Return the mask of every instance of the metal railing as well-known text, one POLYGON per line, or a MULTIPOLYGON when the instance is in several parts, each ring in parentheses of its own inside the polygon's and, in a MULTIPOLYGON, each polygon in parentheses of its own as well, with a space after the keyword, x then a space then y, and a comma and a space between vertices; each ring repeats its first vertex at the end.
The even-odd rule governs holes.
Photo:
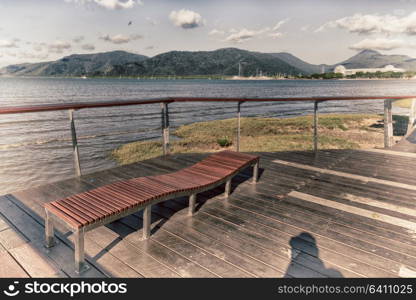
POLYGON ((75 175, 80 177, 82 173, 79 156, 77 136, 74 118, 74 111, 84 109, 102 108, 138 105, 160 104, 161 108, 161 122, 163 155, 168 155, 170 152, 170 141, 169 104, 183 102, 230 102, 237 103, 237 121, 236 144, 236 151, 240 151, 241 123, 241 107, 243 103, 250 102, 298 102, 302 101, 313 102, 314 106, 313 125, 313 147, 314 151, 318 151, 318 125, 319 117, 318 115, 319 103, 327 101, 333 101, 384 100, 384 147, 389 148, 394 144, 393 135, 393 126, 392 103, 395 101, 405 99, 412 99, 409 116, 409 121, 406 136, 415 129, 416 111, 416 96, 413 95, 409 96, 362 96, 340 97, 300 97, 258 98, 220 98, 198 97, 171 97, 154 99, 134 100, 126 100, 72 103, 68 104, 52 104, 25 106, 0 107, 0 114, 17 114, 68 110, 69 116, 74 162, 75 175))

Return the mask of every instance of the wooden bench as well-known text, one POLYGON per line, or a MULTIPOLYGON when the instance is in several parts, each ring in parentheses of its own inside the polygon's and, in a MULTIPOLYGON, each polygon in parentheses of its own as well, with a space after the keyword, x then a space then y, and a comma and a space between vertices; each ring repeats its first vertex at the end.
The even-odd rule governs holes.
POLYGON ((257 183, 259 164, 259 157, 257 156, 230 151, 223 151, 211 155, 196 164, 173 173, 154 176, 142 177, 116 182, 62 199, 50 202, 45 204, 46 217, 45 224, 45 246, 49 248, 55 246, 53 221, 57 220, 62 222, 74 232, 75 256, 75 266, 78 273, 88 269, 84 256, 84 233, 95 228, 109 223, 138 211, 144 209, 143 220, 143 239, 149 238, 151 221, 151 206, 157 203, 182 196, 189 196, 189 215, 193 215, 195 211, 196 195, 225 183, 225 196, 229 197, 231 186, 231 180, 239 171, 253 165, 253 183, 257 183))

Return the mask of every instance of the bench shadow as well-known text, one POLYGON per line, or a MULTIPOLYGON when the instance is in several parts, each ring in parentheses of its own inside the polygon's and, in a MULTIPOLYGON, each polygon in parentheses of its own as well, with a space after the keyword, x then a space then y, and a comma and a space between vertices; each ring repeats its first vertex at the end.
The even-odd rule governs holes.
MULTIPOLYGON (((181 197, 162 202, 152 206, 151 223, 152 223, 151 236, 155 234, 176 214, 181 212, 185 214, 188 207, 188 197, 181 197)), ((93 258, 95 260, 99 259, 99 258, 112 248, 116 246, 121 240, 131 234, 138 233, 143 227, 142 211, 139 212, 105 225, 108 228, 118 235, 120 239, 116 239, 108 244, 105 249, 96 254, 93 258)), ((221 196, 224 193, 225 183, 213 189, 199 194, 198 195, 195 210, 195 214, 207 203, 213 198, 221 196)), ((252 177, 252 168, 248 168, 235 176, 232 180, 231 195, 237 187, 247 181, 251 181, 252 177)), ((264 172, 264 168, 259 168, 259 180, 264 172)))
POLYGON ((297 277, 311 277, 307 274, 302 274, 299 268, 299 264, 305 265, 305 262, 310 263, 313 270, 321 274, 326 277, 335 278, 340 278, 344 277, 341 272, 335 269, 330 268, 326 268, 324 262, 320 259, 319 254, 319 249, 315 239, 312 234, 307 232, 303 232, 298 235, 294 236, 290 239, 289 244, 291 248, 291 260, 286 270, 284 277, 287 278, 296 276, 297 277), (301 251, 307 246, 307 252, 301 251))
MULTIPOLYGON (((197 213, 209 200, 213 198, 219 197, 224 193, 225 187, 225 183, 213 189, 205 192, 198 195, 195 210, 197 213)), ((235 191, 235 189, 245 182, 252 180, 252 169, 250 168, 236 175, 232 180, 231 184, 230 197, 235 191)), ((259 181, 264 171, 263 168, 259 168, 258 179, 259 181)), ((187 201, 186 199, 182 201, 187 201)))

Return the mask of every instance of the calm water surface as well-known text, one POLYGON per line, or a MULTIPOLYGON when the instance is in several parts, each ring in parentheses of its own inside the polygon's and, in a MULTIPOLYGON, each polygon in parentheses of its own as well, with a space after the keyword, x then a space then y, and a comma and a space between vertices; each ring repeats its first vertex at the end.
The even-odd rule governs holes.
MULTIPOLYGON (((206 80, 155 80, 109 79, 0 78, 0 107, 34 104, 66 103, 105 100, 119 100, 140 99, 173 96, 251 97, 339 96, 354 95, 403 95, 416 94, 416 81, 311 81, 295 80, 273 81, 228 81, 206 80)), ((0 115, 0 194, 6 193, 73 176, 72 153, 67 111, 9 115, 0 115)), ((81 164, 84 173, 115 166, 116 162, 111 159, 110 154, 111 150, 127 142, 160 137, 160 106, 153 105, 83 110, 75 112, 77 132, 79 140, 81 164)), ((170 105, 170 118, 172 127, 194 122, 235 117, 236 104, 211 103, 176 103, 170 105)), ((288 117, 312 113, 312 103, 295 103, 247 103, 242 106, 242 116, 288 117)), ((328 102, 320 105, 322 112, 341 112, 382 113, 382 102, 367 101, 353 102, 328 102)))

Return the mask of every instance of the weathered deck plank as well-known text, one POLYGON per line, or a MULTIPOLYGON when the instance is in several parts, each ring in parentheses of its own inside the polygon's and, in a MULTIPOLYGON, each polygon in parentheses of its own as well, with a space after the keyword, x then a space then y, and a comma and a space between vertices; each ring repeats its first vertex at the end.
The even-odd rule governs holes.
POLYGON ((8 252, 4 251, 0 251, 0 259, 1 263, 0 274, 0 278, 8 278, 6 277, 15 278, 24 278, 29 277, 29 275, 17 262, 8 252))
MULTIPOLYGON (((233 180, 231 196, 227 199, 222 198, 223 186, 197 196, 197 213, 192 217, 187 216, 188 199, 178 198, 153 207, 151 240, 141 241, 142 213, 137 213, 86 234, 87 262, 93 266, 86 276, 137 277, 367 277, 387 277, 404 276, 406 270, 416 270, 416 233, 393 222, 387 223, 379 219, 356 214, 350 207, 356 207, 380 214, 416 223, 416 197, 414 190, 401 187, 393 182, 416 186, 416 179, 413 175, 416 161, 413 157, 377 152, 347 150, 331 150, 317 152, 291 152, 261 153, 261 177, 257 185, 250 184, 251 170, 246 170, 233 180), (273 163, 276 159, 318 168, 391 181, 389 186, 382 181, 366 183, 353 177, 343 177, 298 167, 273 163), (332 201, 319 203, 289 196, 294 191, 332 201)), ((0 256, 16 277, 35 276, 77 276, 73 271, 72 235, 64 226, 57 226, 60 243, 49 251, 43 250, 43 203, 95 188, 114 181, 175 171, 201 160, 207 154, 178 154, 93 173, 84 176, 14 193, 0 199, 0 256)), ((3 271, 0 276, 8 276, 3 271)))

